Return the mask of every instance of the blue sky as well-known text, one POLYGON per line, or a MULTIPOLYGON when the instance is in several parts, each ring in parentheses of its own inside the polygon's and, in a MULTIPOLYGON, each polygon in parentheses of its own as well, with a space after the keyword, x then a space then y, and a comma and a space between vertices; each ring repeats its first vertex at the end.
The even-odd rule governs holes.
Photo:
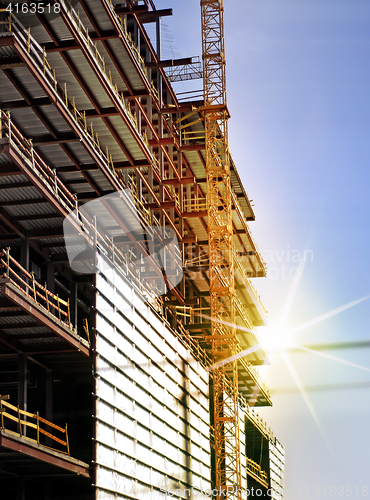
MULTIPOLYGON (((271 323, 278 322, 287 297, 297 263, 292 260, 293 252, 310 252, 286 322, 286 328, 292 328, 334 309, 370 294, 369 264, 370 186, 370 0, 224 0, 228 103, 231 115, 229 123, 231 151, 247 191, 255 204, 256 222, 251 223, 251 228, 263 254, 268 258, 269 279, 254 281, 270 313, 271 323)), ((304 385, 310 388, 320 386, 322 390, 308 390, 321 430, 315 421, 280 355, 276 355, 266 379, 272 388, 289 388, 289 392, 277 392, 273 397, 274 407, 260 412, 286 448, 286 487, 294 491, 288 498, 306 497, 312 499, 324 496, 324 487, 339 496, 346 487, 351 489, 353 496, 362 496, 362 487, 370 487, 370 372, 307 353, 289 353, 290 359, 304 385), (360 384, 356 389, 339 388, 347 383, 360 384)), ((163 19, 167 54, 175 47, 177 57, 201 55, 200 0, 156 0, 157 8, 173 7, 174 17, 163 19)), ((297 343, 312 344, 370 339, 370 300, 365 301, 299 333, 294 338, 297 343)), ((325 353, 370 368, 370 349, 327 350, 325 353)), ((177 91, 201 87, 200 81, 176 86, 177 91)))

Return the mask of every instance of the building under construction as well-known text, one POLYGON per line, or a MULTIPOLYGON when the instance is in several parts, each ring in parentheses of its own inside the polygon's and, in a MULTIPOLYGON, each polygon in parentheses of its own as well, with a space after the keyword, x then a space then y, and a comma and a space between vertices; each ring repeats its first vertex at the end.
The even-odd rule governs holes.
POLYGON ((189 59, 165 60, 161 57, 161 18, 172 15, 172 9, 156 10, 152 0, 127 0, 115 5, 109 0, 53 1, 49 3, 1 2, 0 24, 0 472, 2 497, 22 500, 75 499, 111 499, 210 498, 235 499, 259 497, 283 499, 284 449, 253 408, 272 405, 267 388, 253 365, 263 365, 267 354, 254 327, 266 324, 266 312, 249 278, 265 277, 265 265, 248 226, 256 217, 228 148, 223 19, 223 0, 202 0, 198 15, 203 34, 202 65, 189 59), (203 79, 201 97, 193 93, 176 95, 171 82, 196 77, 203 79), (154 26, 155 37, 145 30, 148 25, 154 26))

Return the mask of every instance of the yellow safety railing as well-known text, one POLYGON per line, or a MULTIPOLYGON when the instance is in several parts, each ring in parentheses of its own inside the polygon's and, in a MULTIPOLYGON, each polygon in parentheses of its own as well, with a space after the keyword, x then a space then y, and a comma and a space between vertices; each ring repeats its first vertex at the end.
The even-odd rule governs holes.
MULTIPOLYGON (((69 6, 62 0, 61 4, 63 7, 66 13, 70 18, 78 31, 84 38, 87 48, 92 56, 93 56, 99 67, 105 76, 121 105, 126 115, 127 115, 145 144, 148 147, 140 129, 139 128, 138 120, 135 112, 132 112, 130 102, 124 99, 123 93, 119 92, 117 83, 113 81, 111 69, 108 69, 104 58, 99 51, 97 42, 94 43, 90 37, 88 29, 83 24, 80 18, 79 12, 77 12, 71 5, 69 6)), ((142 64, 146 71, 145 64, 130 36, 126 33, 127 39, 131 48, 134 47, 133 51, 135 58, 142 61, 142 64)))
POLYGON ((246 272, 245 267, 242 263, 235 250, 233 252, 233 257, 235 264, 235 266, 238 270, 243 278, 244 282, 247 283, 250 293, 251 291, 254 297, 261 307, 263 311, 267 314, 267 310, 265 308, 257 291, 253 285, 249 277, 246 272))
POLYGON ((14 125, 11 120, 10 112, 6 112, 0 109, 0 138, 8 137, 13 147, 15 146, 20 152, 22 156, 27 158, 34 172, 48 187, 55 197, 56 197, 70 210, 76 209, 77 198, 66 187, 63 181, 58 176, 56 170, 51 169, 43 160, 33 147, 32 140, 26 139, 14 125))
POLYGON ((199 198, 201 197, 198 197, 193 199, 189 200, 184 203, 184 210, 192 212, 205 211, 207 210, 207 198, 205 197, 199 198))
MULTIPOLYGON (((12 122, 10 113, 0 110, 0 138, 8 138, 11 145, 17 148, 36 174, 51 191, 56 198, 65 205, 69 211, 76 210, 77 217, 76 221, 87 236, 103 253, 113 260, 115 264, 119 266, 122 272, 128 276, 144 293, 146 288, 149 298, 153 295, 147 284, 143 288, 143 283, 138 276, 137 271, 130 267, 130 263, 125 252, 118 246, 113 243, 96 224, 92 219, 88 219, 79 209, 77 196, 71 193, 66 187, 63 181, 58 176, 56 171, 51 169, 41 158, 33 147, 32 141, 24 137, 12 122)), ((146 225, 154 224, 160 227, 160 222, 140 201, 138 196, 136 184, 132 178, 129 178, 129 186, 133 192, 135 204, 138 213, 143 219, 146 225)))
POLYGON ((137 184, 134 178, 135 174, 129 174, 127 178, 127 184, 131 191, 135 205, 142 215, 148 224, 151 225, 152 221, 151 218, 151 214, 150 210, 146 209, 143 203, 140 199, 138 192, 137 184))
POLYGON ((261 479, 266 483, 267 483, 268 479, 267 473, 260 468, 262 467, 252 460, 248 458, 247 459, 247 470, 248 470, 257 476, 261 479))
POLYGON ((159 94, 157 89, 154 85, 153 80, 151 83, 151 88, 153 97, 155 98, 158 103, 159 101, 159 94))
POLYGON ((245 408, 246 417, 247 417, 249 421, 253 423, 267 438, 272 440, 274 437, 273 433, 270 427, 267 427, 267 425, 265 421, 251 408, 250 408, 248 404, 245 408))
POLYGON ((114 5, 112 0, 105 0, 105 2, 108 6, 114 16, 117 20, 125 39, 130 49, 132 54, 137 62, 141 70, 148 80, 148 72, 146 67, 145 62, 138 49, 138 48, 132 39, 131 34, 127 28, 126 18, 122 22, 122 17, 116 14, 114 5))
MULTIPOLYGON (((85 138, 88 138, 92 143, 94 148, 115 174, 112 157, 107 150, 103 151, 99 141, 98 134, 94 133, 92 121, 88 127, 84 110, 80 111, 76 108, 74 96, 68 96, 68 90, 66 82, 63 84, 58 81, 55 70, 50 64, 47 58, 45 47, 41 47, 31 34, 30 29, 26 30, 24 26, 20 22, 15 15, 7 15, 9 23, 6 25, 8 30, 16 35, 20 44, 24 46, 33 62, 43 73, 45 77, 62 99, 69 112, 73 115, 85 134, 85 138)), ((134 121, 133 117, 130 118, 134 121)))
POLYGON ((257 244, 248 225, 245 215, 241 206, 238 200, 237 196, 233 196, 233 204, 237 206, 242 217, 247 231, 246 231, 250 240, 251 241, 256 253, 261 261, 264 267, 266 267, 266 264, 264 260, 257 244))
POLYGON ((9 403, 3 400, 8 397, 0 396, 0 408, 1 430, 5 430, 10 433, 54 450, 69 455, 70 452, 69 447, 67 425, 63 428, 45 419, 39 415, 39 412, 31 413, 9 403), (58 449, 45 444, 45 437, 60 445, 58 449))
POLYGON ((8 278, 10 282, 27 295, 31 299, 46 309, 57 318, 71 328, 69 299, 66 301, 60 298, 58 294, 56 295, 52 293, 47 289, 47 285, 43 286, 35 279, 33 272, 29 272, 22 267, 10 254, 10 248, 0 250, 0 266, 4 271, 2 277, 8 278))

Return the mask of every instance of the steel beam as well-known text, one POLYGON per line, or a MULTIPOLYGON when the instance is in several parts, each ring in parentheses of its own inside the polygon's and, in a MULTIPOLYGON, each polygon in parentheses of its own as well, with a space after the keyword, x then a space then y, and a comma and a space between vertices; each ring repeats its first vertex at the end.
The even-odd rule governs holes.
POLYGON ((64 340, 70 345, 74 347, 75 351, 80 352, 87 356, 90 355, 89 350, 79 338, 65 325, 43 307, 35 302, 21 290, 5 280, 0 280, 0 293, 28 313, 43 325, 48 328, 58 336, 64 340))
POLYGON ((67 470, 77 475, 81 475, 86 477, 90 477, 89 465, 72 458, 59 452, 55 451, 36 443, 34 445, 30 442, 9 434, 5 430, 0 430, 0 446, 41 461, 48 464, 67 470))

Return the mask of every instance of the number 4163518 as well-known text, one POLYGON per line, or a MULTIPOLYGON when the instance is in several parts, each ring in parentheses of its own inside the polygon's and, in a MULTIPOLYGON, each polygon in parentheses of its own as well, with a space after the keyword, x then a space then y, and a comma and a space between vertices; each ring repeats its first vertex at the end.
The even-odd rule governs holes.
POLYGON ((28 13, 32 14, 39 13, 39 14, 46 13, 60 13, 61 8, 60 3, 46 3, 42 2, 32 3, 20 2, 15 4, 9 3, 6 8, 6 11, 16 13, 16 14, 21 13, 28 14, 28 13))

